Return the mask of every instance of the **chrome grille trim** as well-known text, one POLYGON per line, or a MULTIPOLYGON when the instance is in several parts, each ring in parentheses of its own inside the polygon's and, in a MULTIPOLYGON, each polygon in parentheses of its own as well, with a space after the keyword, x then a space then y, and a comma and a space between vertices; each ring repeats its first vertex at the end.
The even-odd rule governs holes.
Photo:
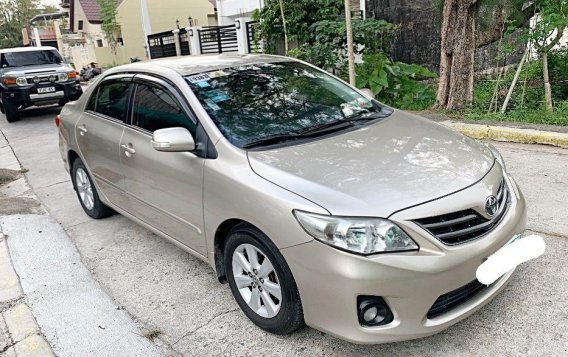
POLYGON ((478 238, 492 231, 494 227, 498 225, 505 214, 509 205, 511 197, 509 189, 505 180, 503 179, 497 192, 498 208, 494 216, 489 219, 472 209, 465 210, 442 215, 415 220, 414 222, 427 231, 443 243, 447 245, 455 245, 464 243, 478 238))

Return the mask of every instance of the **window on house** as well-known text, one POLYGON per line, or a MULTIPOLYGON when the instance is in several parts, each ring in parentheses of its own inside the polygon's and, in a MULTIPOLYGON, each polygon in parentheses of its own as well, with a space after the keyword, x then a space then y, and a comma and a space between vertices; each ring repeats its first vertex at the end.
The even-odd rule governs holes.
POLYGON ((103 43, 102 39, 97 39, 96 41, 97 47, 103 47, 103 43))
POLYGON ((78 30, 83 30, 84 26, 84 24, 82 20, 79 20, 78 23, 78 30))

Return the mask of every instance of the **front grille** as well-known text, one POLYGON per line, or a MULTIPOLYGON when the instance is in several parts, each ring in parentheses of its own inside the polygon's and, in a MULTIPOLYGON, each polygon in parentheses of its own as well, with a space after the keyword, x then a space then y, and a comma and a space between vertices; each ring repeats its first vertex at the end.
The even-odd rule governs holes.
POLYGON ((51 74, 38 75, 36 76, 31 75, 26 76, 26 77, 28 84, 39 84, 52 83, 57 81, 57 76, 56 72, 51 74), (49 77, 56 78, 52 81, 49 77))
POLYGON ((472 298, 487 287, 486 285, 482 284, 476 279, 466 285, 440 296, 431 307, 427 314, 427 318, 431 319, 443 314, 465 302, 472 298))
POLYGON ((494 227, 498 225, 508 208, 510 201, 510 193, 506 183, 503 179, 497 194, 498 209, 492 218, 488 219, 483 216, 473 209, 469 209, 442 215, 415 220, 415 222, 442 242, 448 245, 454 245, 459 244, 476 239, 491 231, 494 227))

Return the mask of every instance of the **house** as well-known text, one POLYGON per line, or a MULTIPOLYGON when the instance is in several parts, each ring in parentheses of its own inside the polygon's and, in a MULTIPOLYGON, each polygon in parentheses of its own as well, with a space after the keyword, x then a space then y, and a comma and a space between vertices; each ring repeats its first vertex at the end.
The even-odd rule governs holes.
MULTIPOLYGON (((148 59, 146 36, 152 34, 173 30, 177 28, 185 28, 191 24, 201 26, 216 25, 216 21, 211 22, 211 19, 215 20, 215 10, 212 2, 205 0, 122 0, 117 9, 118 14, 117 19, 121 27, 121 33, 124 46, 124 54, 126 58, 130 58, 137 57, 141 59, 148 59)), ((79 0, 82 2, 86 0, 79 0)))
POLYGON ((97 0, 67 0, 62 3, 62 6, 66 6, 68 3, 69 9, 70 31, 80 34, 84 37, 87 44, 92 44, 96 47, 107 47, 108 45, 101 27, 102 21, 101 22, 100 9, 97 0))

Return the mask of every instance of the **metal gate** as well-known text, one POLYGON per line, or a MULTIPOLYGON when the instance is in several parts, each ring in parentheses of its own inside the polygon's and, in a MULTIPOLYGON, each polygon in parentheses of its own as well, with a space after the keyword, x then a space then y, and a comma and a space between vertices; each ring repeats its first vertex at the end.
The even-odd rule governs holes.
POLYGON ((260 23, 257 21, 251 21, 247 22, 246 21, 247 46, 248 53, 262 53, 262 46, 258 37, 258 31, 255 27, 260 23))
POLYGON ((153 59, 158 58, 169 57, 177 56, 174 38, 174 34, 170 31, 166 31, 164 32, 148 35, 148 40, 150 57, 153 59))
POLYGON ((229 25, 227 26, 223 26, 205 27, 199 30, 198 30, 201 52, 203 54, 213 54, 227 52, 237 52, 238 50, 237 34, 235 25, 229 25))

